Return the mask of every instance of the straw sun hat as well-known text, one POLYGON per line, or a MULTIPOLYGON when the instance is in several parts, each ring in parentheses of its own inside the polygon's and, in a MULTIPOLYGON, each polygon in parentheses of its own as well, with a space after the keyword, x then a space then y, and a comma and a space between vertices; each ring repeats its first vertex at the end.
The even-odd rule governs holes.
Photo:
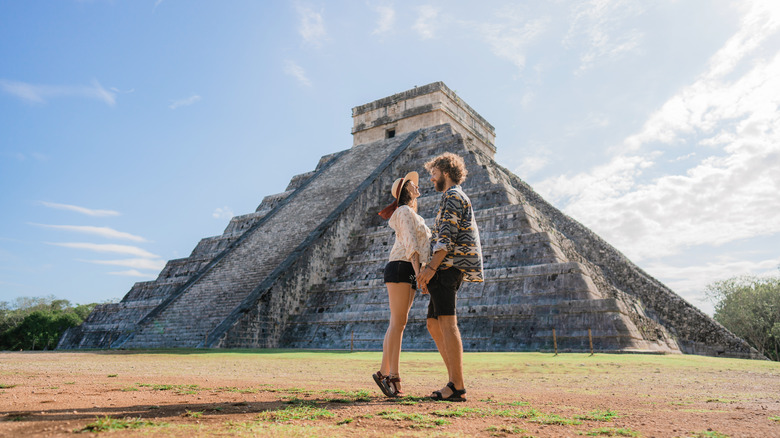
POLYGON ((419 185, 419 176, 417 172, 413 171, 406 174, 403 178, 399 178, 395 180, 391 188, 391 195, 395 198, 394 202, 382 210, 379 214, 381 216, 386 220, 390 218, 395 210, 398 208, 398 201, 402 189, 407 181, 412 181, 415 185, 419 185))

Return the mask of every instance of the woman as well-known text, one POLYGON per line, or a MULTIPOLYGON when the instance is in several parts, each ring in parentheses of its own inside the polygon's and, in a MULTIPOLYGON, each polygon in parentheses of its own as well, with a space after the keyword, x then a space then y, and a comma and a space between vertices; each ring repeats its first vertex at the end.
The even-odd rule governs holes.
POLYGON ((421 264, 428 261, 430 249, 429 245, 431 234, 422 217, 417 214, 417 199, 420 195, 418 184, 419 177, 417 172, 410 172, 404 177, 396 180, 390 189, 395 201, 379 213, 384 219, 389 219, 389 226, 395 231, 396 239, 384 272, 384 281, 387 287, 391 314, 388 328, 384 338, 382 363, 379 371, 373 375, 375 381, 385 395, 389 397, 399 397, 403 395, 399 370, 400 353, 403 334, 417 285, 415 279, 419 272, 421 264))

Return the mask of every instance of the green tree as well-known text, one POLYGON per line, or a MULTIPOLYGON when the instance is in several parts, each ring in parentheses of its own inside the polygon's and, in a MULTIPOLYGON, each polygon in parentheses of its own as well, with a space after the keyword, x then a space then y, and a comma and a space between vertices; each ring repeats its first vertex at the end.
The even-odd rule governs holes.
POLYGON ((714 319, 736 335, 742 338, 762 354, 774 361, 780 361, 780 277, 770 277, 740 276, 721 281, 715 282, 707 286, 704 294, 715 303, 715 310, 714 319))
POLYGON ((0 350, 4 349, 17 350, 21 349, 30 350, 39 350, 55 348, 65 330, 82 323, 96 305, 96 303, 74 306, 67 300, 56 299, 53 295, 48 297, 22 297, 15 299, 13 304, 6 302, 0 302, 0 350))

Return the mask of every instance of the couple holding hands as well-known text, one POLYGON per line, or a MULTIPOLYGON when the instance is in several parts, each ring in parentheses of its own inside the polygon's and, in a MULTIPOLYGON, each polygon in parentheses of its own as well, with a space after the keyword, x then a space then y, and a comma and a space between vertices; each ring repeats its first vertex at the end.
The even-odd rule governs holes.
POLYGON ((400 353, 403 334, 417 287, 430 297, 427 314, 427 328, 436 345, 448 372, 449 382, 442 388, 431 393, 433 400, 464 401, 466 393, 462 367, 463 348, 456 315, 456 294, 463 281, 483 282, 482 254, 478 230, 470 200, 460 186, 468 174, 463 158, 453 153, 444 153, 424 164, 437 191, 442 193, 433 229, 429 229, 421 216, 417 214, 417 199, 420 195, 418 173, 411 172, 395 181, 391 189, 395 201, 379 213, 395 232, 396 238, 383 275, 388 292, 391 316, 383 344, 383 355, 380 369, 372 377, 387 397, 403 396, 399 371, 400 353))

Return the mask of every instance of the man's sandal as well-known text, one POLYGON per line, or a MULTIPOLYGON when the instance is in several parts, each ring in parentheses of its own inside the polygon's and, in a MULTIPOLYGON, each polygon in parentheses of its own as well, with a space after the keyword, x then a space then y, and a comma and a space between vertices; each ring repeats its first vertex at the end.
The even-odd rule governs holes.
POLYGON ((382 375, 381 371, 377 371, 376 373, 372 375, 374 380, 379 387, 383 394, 389 397, 395 397, 392 390, 387 382, 388 376, 382 375))
POLYGON ((402 397, 406 394, 400 389, 398 384, 401 382, 400 376, 387 376, 386 381, 391 390, 393 395, 392 397, 402 397))
POLYGON ((443 397, 441 391, 434 391, 432 394, 431 399, 437 401, 465 402, 466 398, 462 396, 466 394, 466 389, 457 390, 452 382, 448 382, 446 386, 450 388, 453 393, 447 397, 443 397))

